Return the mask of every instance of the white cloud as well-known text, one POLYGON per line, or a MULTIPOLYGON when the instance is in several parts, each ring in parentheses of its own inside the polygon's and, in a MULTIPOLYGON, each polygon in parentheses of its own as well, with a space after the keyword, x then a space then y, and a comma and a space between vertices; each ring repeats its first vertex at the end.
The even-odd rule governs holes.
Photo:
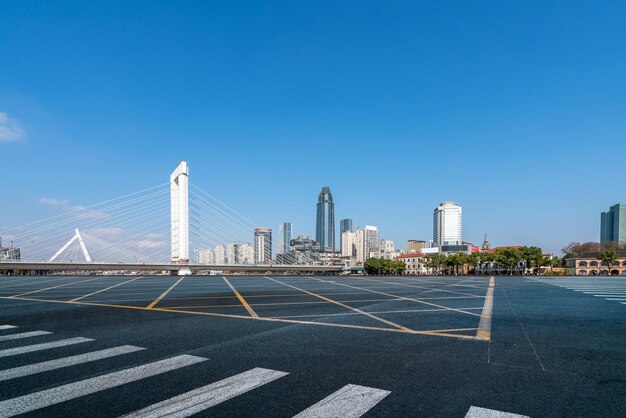
POLYGON ((50 206, 57 206, 62 208, 67 211, 71 212, 71 216, 80 219, 84 219, 88 218, 95 219, 106 219, 110 217, 110 215, 104 212, 92 211, 83 206, 79 205, 70 205, 69 201, 65 199, 59 199, 44 197, 38 199, 39 204, 50 206))
POLYGON ((42 197, 39 200, 38 199, 39 203, 43 205, 58 206, 69 206, 69 202, 65 199, 61 200, 52 198, 42 197))
POLYGON ((15 119, 9 117, 7 113, 3 112, 0 112, 0 141, 18 141, 22 139, 26 136, 26 133, 15 119))
POLYGON ((118 227, 99 227, 95 228, 91 228, 86 230, 87 233, 94 235, 102 239, 120 235, 123 231, 123 229, 118 227))
POLYGON ((137 242, 137 247, 140 248, 154 249, 165 248, 167 245, 167 243, 163 241, 157 241, 146 239, 147 240, 142 240, 137 242))

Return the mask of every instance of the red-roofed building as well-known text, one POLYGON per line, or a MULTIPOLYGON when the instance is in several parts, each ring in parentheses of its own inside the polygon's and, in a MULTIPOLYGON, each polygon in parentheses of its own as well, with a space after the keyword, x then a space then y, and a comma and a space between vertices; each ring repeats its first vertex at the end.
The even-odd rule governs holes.
POLYGON ((406 266, 405 275, 423 275, 428 274, 428 269, 425 265, 427 258, 427 256, 421 253, 406 253, 395 257, 396 260, 404 262, 406 266))

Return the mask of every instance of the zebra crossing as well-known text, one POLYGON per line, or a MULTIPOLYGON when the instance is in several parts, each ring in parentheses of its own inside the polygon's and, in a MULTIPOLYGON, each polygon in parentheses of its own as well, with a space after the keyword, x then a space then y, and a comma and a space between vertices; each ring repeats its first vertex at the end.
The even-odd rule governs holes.
POLYGON ((578 277, 576 278, 548 279, 533 279, 536 281, 564 288, 596 297, 602 298, 609 301, 620 303, 626 305, 626 279, 618 278, 600 278, 578 277))
MULTIPOLYGON (((182 354, 68 383, 20 396, 0 401, 0 418, 10 417, 31 412, 89 395, 205 362, 207 358, 192 355, 182 354)), ((257 367, 206 385, 126 414, 122 418, 188 417, 287 376, 288 372, 257 367)), ((296 415, 297 418, 329 418, 333 417, 357 418, 365 414, 386 398, 390 391, 352 384, 348 384, 296 415)), ((65 357, 36 362, 31 364, 0 370, 0 383, 78 365, 90 363, 145 350, 146 348, 129 345, 123 345, 65 357)), ((89 338, 77 337, 41 343, 24 345, 17 347, 0 349, 0 358, 26 354, 95 341, 89 338)), ((29 339, 54 334, 46 331, 29 331, 6 334, 7 329, 13 331, 18 327, 11 325, 0 325, 0 342, 29 339)), ((524 418, 524 416, 472 406, 467 413, 466 418, 524 418)))

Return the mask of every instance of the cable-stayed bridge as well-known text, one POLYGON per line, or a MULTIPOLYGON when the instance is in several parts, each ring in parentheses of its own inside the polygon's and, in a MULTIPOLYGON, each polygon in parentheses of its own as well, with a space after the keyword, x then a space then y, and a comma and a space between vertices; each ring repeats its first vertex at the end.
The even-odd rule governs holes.
POLYGON ((298 265, 276 265, 271 256, 279 253, 280 240, 262 239, 256 241, 253 233, 260 226, 189 181, 189 168, 184 160, 173 171, 168 182, 88 206, 73 206, 69 202, 52 199, 40 199, 41 204, 55 206, 62 210, 60 214, 18 226, 0 226, 0 248, 5 247, 4 258, 0 252, 0 271, 135 271, 174 272, 180 274, 211 271, 269 271, 334 272, 342 270, 342 266, 321 265, 306 259, 298 265))

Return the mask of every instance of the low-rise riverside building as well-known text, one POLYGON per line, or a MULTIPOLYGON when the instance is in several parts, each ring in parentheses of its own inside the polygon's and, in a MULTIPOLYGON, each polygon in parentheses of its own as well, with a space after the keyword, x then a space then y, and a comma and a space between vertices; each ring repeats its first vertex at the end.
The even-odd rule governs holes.
POLYGON ((427 260, 427 256, 421 253, 404 253, 406 254, 401 254, 395 257, 395 259, 404 262, 406 266, 404 273, 406 275, 424 275, 428 274, 428 269, 425 264, 427 260))
POLYGON ((566 267, 568 274, 580 276, 609 276, 626 276, 626 251, 617 252, 618 258, 610 266, 605 262, 598 259, 598 257, 601 253, 596 252, 590 253, 584 253, 577 257, 568 259, 566 261, 566 267))

